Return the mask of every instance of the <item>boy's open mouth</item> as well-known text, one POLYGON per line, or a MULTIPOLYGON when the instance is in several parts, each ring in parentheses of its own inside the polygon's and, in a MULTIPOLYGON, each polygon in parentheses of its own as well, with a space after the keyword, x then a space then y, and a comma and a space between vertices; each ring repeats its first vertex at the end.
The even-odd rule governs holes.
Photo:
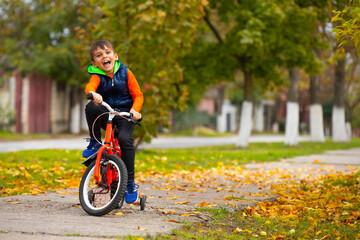
POLYGON ((104 67, 108 67, 111 63, 111 61, 104 61, 103 63, 104 67))

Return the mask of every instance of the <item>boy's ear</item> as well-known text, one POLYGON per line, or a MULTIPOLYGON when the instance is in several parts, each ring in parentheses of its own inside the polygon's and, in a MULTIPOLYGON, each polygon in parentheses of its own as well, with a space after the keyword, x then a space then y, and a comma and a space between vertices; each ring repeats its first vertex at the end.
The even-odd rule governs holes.
POLYGON ((94 63, 96 62, 92 61, 92 65, 97 68, 98 66, 94 63))
POLYGON ((116 52, 115 54, 114 57, 115 55, 115 60, 116 60, 120 59, 118 58, 118 54, 116 52))

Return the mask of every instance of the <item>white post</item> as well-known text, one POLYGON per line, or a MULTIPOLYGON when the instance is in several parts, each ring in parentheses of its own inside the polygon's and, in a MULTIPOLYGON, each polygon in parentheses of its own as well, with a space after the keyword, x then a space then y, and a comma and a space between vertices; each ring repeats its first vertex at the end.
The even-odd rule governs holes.
POLYGON ((22 78, 22 94, 21 109, 22 109, 21 114, 22 118, 21 116, 22 133, 27 134, 29 133, 29 120, 28 122, 29 114, 29 80, 28 78, 24 78, 23 80, 22 78))
POLYGON ((344 107, 338 107, 334 105, 333 107, 332 118, 332 128, 333 142, 347 142, 351 139, 348 136, 345 125, 345 111, 344 107))
POLYGON ((224 114, 224 110, 222 107, 222 113, 219 115, 217 115, 217 131, 220 133, 224 133, 226 130, 226 114, 224 114))
POLYGON ((75 105, 71 107, 71 111, 70 128, 70 132, 74 134, 76 134, 80 133, 80 122, 81 118, 80 113, 80 103, 76 103, 75 105))
POLYGON ((244 101, 242 105, 241 116, 240 124, 240 128, 236 144, 237 147, 248 147, 248 144, 252 128, 252 114, 253 104, 252 102, 244 101))
POLYGON ((84 131, 88 131, 88 127, 85 113, 85 108, 87 104, 90 101, 88 100, 82 100, 82 105, 80 110, 81 118, 81 130, 84 131))
POLYGON ((323 125, 323 113, 321 104, 312 104, 310 107, 310 126, 311 140, 314 142, 323 142, 325 141, 323 125))
POLYGON ((298 138, 299 118, 299 104, 296 102, 287 102, 287 110, 286 119, 285 138, 285 144, 288 145, 297 145, 298 143, 298 138))
POLYGON ((349 141, 352 137, 352 133, 351 122, 348 122, 348 120, 345 124, 347 135, 349 139, 349 141))

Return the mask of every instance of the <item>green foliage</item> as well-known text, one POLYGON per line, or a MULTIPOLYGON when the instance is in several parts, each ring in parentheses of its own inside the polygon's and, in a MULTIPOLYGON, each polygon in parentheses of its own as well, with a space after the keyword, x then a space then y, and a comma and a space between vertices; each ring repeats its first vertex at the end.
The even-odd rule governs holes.
POLYGON ((76 40, 74 38, 74 27, 77 23, 77 7, 74 1, 70 0, 58 1, 42 0, 30 1, 14 0, 16 1, 1 0, 0 3, 2 13, 0 17, 0 25, 5 27, 0 29, 0 52, 3 57, 1 59, 1 68, 7 70, 17 69, 24 73, 35 72, 39 74, 43 74, 59 81, 78 84, 80 79, 84 80, 84 76, 81 73, 74 49, 72 47, 76 40))
POLYGON ((319 72, 320 65, 317 61, 315 54, 309 49, 316 47, 316 38, 318 37, 316 34, 316 12, 312 11, 310 7, 306 8, 302 8, 298 5, 289 3, 285 5, 285 10, 286 18, 282 27, 283 34, 281 40, 283 44, 283 49, 281 50, 284 62, 284 66, 289 69, 296 67, 305 68, 307 71, 315 74, 319 72))
POLYGON ((339 47, 341 48, 345 45, 350 41, 354 44, 358 51, 358 56, 360 52, 360 0, 350 0, 350 5, 342 8, 338 8, 335 12, 335 16, 331 19, 332 23, 337 24, 334 30, 336 34, 336 37, 339 43, 339 47))
POLYGON ((236 67, 236 63, 234 58, 229 55, 223 45, 218 43, 211 43, 201 37, 199 37, 192 46, 191 51, 187 55, 180 59, 181 66, 185 68, 184 75, 184 82, 189 88, 189 99, 188 104, 195 105, 201 100, 203 93, 207 90, 209 85, 216 85, 223 81, 234 81, 234 76, 233 72, 236 67))
POLYGON ((13 125, 14 127, 15 121, 15 112, 11 110, 7 107, 0 105, 0 130, 3 131, 8 131, 10 130, 13 125))
POLYGON ((233 57, 240 64, 239 68, 244 71, 253 70, 257 77, 263 77, 275 70, 276 59, 273 58, 278 55, 275 54, 279 47, 278 36, 281 33, 278 26, 283 23, 285 16, 278 3, 271 1, 243 1, 239 2, 233 1, 210 1, 210 6, 217 10, 220 19, 226 24, 232 19, 233 21, 228 28, 224 36, 224 49, 226 49, 226 53, 233 57))
MULTIPOLYGON (((203 37, 208 44, 214 46, 202 51, 206 51, 221 50, 221 54, 217 54, 218 61, 219 65, 227 66, 226 70, 232 73, 237 69, 245 73, 243 88, 245 88, 244 94, 244 99, 253 100, 253 94, 260 96, 266 90, 272 90, 284 83, 279 70, 280 66, 290 69, 296 67, 304 68, 308 73, 319 73, 321 65, 311 48, 321 46, 316 29, 316 22, 319 17, 319 8, 324 7, 328 2, 324 0, 317 3, 310 1, 298 3, 290 0, 283 1, 211 1, 209 6, 211 10, 207 11, 208 18, 212 21, 213 28, 217 29, 218 41, 209 41, 207 35, 203 37), (254 80, 254 87, 248 87, 252 77, 254 80)), ((218 71, 214 76, 220 76, 224 69, 220 68, 211 68, 210 73, 218 71)), ((238 101, 234 97, 233 101, 238 101)), ((234 78, 228 78, 230 81, 234 78)))

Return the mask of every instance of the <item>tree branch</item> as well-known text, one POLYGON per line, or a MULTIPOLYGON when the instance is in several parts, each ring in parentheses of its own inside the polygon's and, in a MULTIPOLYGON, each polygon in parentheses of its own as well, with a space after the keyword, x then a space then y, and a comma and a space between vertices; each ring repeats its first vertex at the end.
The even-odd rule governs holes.
POLYGON ((219 33, 212 23, 211 24, 209 17, 208 19, 208 14, 206 10, 205 9, 205 14, 203 18, 209 27, 212 31, 219 42, 221 45, 223 42, 223 41, 219 33))

